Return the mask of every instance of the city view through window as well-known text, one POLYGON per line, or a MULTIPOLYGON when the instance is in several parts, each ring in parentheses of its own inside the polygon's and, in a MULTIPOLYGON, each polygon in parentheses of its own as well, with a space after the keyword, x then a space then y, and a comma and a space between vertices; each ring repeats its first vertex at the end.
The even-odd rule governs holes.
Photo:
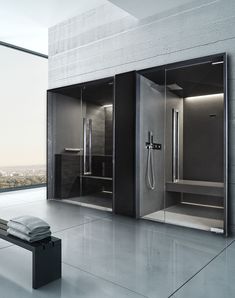
POLYGON ((0 188, 3 189, 15 188, 28 186, 32 186, 44 184, 46 183, 46 170, 44 165, 38 165, 33 166, 25 166, 5 167, 1 167, 0 172, 0 188))
POLYGON ((47 74, 47 59, 34 55, 2 46, 0 46, 0 63, 1 67, 0 72, 1 89, 0 100, 1 104, 0 113, 0 135, 1 139, 0 152, 0 191, 17 188, 41 185, 46 183, 46 106, 47 74))

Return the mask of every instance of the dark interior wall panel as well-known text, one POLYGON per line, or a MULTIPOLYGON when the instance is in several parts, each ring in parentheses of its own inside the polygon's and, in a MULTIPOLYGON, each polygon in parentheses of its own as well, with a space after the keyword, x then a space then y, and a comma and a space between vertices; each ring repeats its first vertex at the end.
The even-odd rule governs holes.
POLYGON ((126 215, 135 217, 135 112, 136 90, 136 75, 133 71, 115 76, 115 107, 114 111, 115 131, 115 174, 114 187, 115 191, 114 204, 114 210, 116 214, 126 215))
POLYGON ((224 165, 223 139, 224 119, 223 115, 224 111, 224 104, 222 94, 217 96, 200 98, 184 99, 184 144, 183 153, 184 151, 183 171, 184 179, 189 180, 211 181, 218 182, 224 182, 224 165))
MULTIPOLYGON (((83 103, 83 110, 85 110, 85 105, 86 107, 86 114, 84 114, 85 117, 92 120, 92 154, 95 155, 104 155, 105 151, 105 110, 101 106, 91 102, 85 102, 87 103, 83 103)), ((87 130, 87 134, 89 133, 87 130)))
POLYGON ((113 153, 113 107, 109 107, 105 108, 105 155, 112 155, 113 153))
MULTIPOLYGON (((224 182, 224 150, 223 146, 224 128, 224 103, 222 94, 217 96, 200 98, 184 99, 184 175, 184 179, 189 180, 195 180, 219 182, 224 182)), ((204 196, 188 194, 183 194, 183 201, 200 204, 204 204, 214 206, 224 206, 224 199, 220 197, 217 198, 209 196, 204 196)))
POLYGON ((81 100, 67 96, 60 94, 56 94, 55 111, 55 124, 54 122, 55 129, 54 133, 55 139, 55 152, 53 153, 59 154, 64 152, 64 147, 77 148, 82 148, 82 136, 83 132, 82 123, 82 117, 81 100))
POLYGON ((81 156, 80 156, 76 154, 71 154, 66 153, 62 154, 56 154, 55 157, 55 198, 61 199, 65 199, 73 197, 78 197, 80 194, 80 176, 79 176, 81 165, 81 156))

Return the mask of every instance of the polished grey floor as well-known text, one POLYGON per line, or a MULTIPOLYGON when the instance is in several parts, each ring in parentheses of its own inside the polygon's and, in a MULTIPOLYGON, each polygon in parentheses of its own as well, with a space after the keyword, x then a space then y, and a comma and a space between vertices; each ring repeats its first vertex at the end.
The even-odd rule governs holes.
POLYGON ((137 220, 120 216, 114 216, 110 213, 54 201, 46 202, 44 188, 0 194, 0 217, 7 219, 18 215, 27 214, 38 216, 49 222, 55 235, 62 238, 63 252, 63 280, 56 281, 38 290, 31 290, 31 254, 22 249, 0 240, 0 298, 54 297, 90 297, 99 298, 113 297, 117 298, 128 297, 173 297, 178 298, 187 297, 235 297, 235 283, 233 282, 235 274, 235 243, 232 237, 226 239, 221 236, 205 232, 151 222, 144 220, 137 220))
POLYGON ((109 209, 111 212, 112 208, 112 194, 108 194, 96 193, 93 195, 89 195, 78 197, 70 198, 69 201, 72 201, 80 203, 85 204, 89 207, 89 205, 91 205, 99 207, 103 207, 105 209, 109 209))

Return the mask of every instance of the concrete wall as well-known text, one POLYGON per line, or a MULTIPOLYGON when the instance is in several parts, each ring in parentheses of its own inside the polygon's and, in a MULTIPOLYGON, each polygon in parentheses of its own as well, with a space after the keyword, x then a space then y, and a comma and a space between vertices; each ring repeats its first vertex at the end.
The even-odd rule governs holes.
MULTIPOLYGON (((165 141, 164 127, 165 123, 164 113, 165 109, 165 90, 164 86, 160 86, 142 76, 138 76, 139 85, 139 89, 137 93, 137 130, 136 132, 138 145, 137 162, 137 166, 138 170, 136 172, 138 176, 137 189, 137 194, 139 197, 139 216, 143 216, 156 211, 164 209, 164 183, 165 179, 164 174, 164 150, 152 150, 153 161, 153 165, 156 187, 153 191, 148 185, 148 170, 151 170, 147 168, 148 160, 148 151, 145 146, 145 143, 148 142, 148 134, 151 130, 152 134, 153 132, 154 142, 164 145, 165 141)), ((162 214, 162 218, 159 219, 164 221, 164 214, 162 214)))
POLYGON ((235 95, 235 76, 233 71, 235 64, 235 0, 230 0, 198 1, 199 5, 169 14, 165 13, 161 17, 155 16, 139 20, 129 15, 125 12, 111 4, 104 5, 94 10, 66 21, 53 27, 49 31, 49 84, 50 88, 96 79, 135 69, 140 69, 188 59, 223 52, 227 52, 229 56, 229 74, 228 78, 229 90, 229 131, 230 135, 229 150, 229 179, 230 223, 235 226, 235 95))

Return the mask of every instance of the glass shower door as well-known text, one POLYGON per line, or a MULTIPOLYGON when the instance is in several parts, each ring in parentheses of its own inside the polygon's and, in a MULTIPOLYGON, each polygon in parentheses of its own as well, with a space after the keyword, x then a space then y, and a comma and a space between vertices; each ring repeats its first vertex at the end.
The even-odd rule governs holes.
POLYGON ((104 85, 101 91, 100 91, 93 86, 87 86, 83 89, 82 96, 83 126, 83 158, 81 182, 82 188, 81 198, 83 203, 104 210, 112 210, 112 200, 113 194, 112 192, 113 176, 112 153, 113 149, 113 123, 112 118, 113 111, 112 98, 112 85, 104 85), (103 94, 104 92, 109 95, 108 103, 107 103, 107 98, 103 98, 103 94), (98 92, 103 92, 100 97, 98 92))
POLYGON ((57 92, 50 91, 48 94, 48 197, 58 199, 71 199, 80 197, 81 193, 81 185, 80 181, 82 170, 82 165, 81 163, 83 155, 82 130, 82 110, 80 89, 78 86, 77 89, 71 91, 68 89, 57 92))
POLYGON ((166 165, 165 178, 166 182, 165 205, 165 219, 166 223, 181 225, 220 233, 224 232, 224 139, 224 98, 223 67, 223 59, 215 62, 208 61, 187 64, 180 67, 170 67, 165 70, 166 82, 166 128, 165 132, 166 146, 165 152, 166 160, 166 165))

